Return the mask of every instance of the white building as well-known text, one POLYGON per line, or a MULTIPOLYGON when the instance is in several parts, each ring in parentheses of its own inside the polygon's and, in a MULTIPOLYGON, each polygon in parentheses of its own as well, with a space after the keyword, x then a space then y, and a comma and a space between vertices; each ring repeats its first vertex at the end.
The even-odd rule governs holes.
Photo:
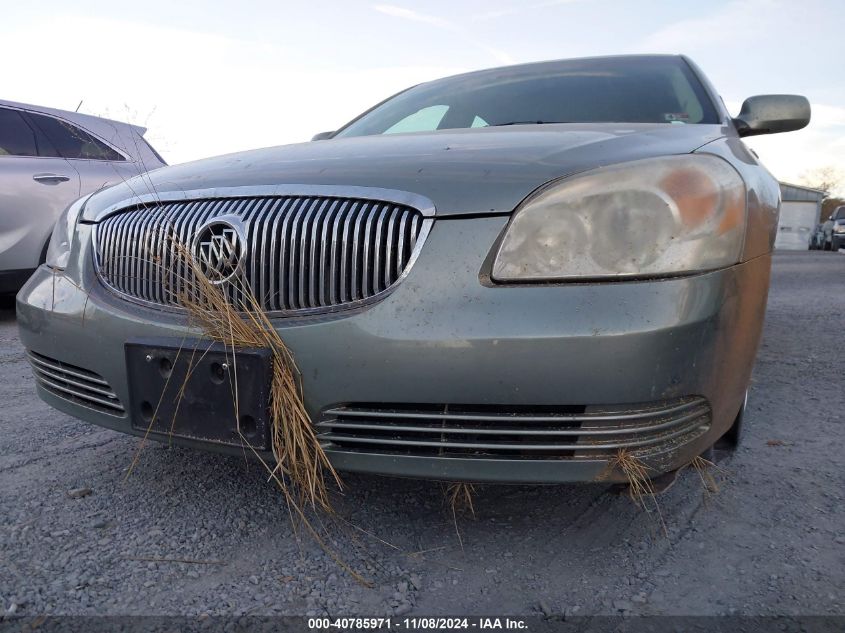
POLYGON ((810 238, 819 218, 823 199, 827 196, 826 192, 812 188, 781 182, 780 186, 782 199, 782 205, 775 245, 775 249, 788 250, 805 250, 809 248, 810 238))

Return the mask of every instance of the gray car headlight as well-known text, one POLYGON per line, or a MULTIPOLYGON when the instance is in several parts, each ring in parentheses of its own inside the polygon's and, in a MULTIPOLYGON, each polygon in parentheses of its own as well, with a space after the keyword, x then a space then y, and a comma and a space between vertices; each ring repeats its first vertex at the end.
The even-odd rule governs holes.
POLYGON ((497 250, 492 271, 493 280, 505 282, 648 277, 701 271, 732 265, 740 260, 746 225, 746 189, 740 175, 725 161, 712 155, 685 155, 642 160, 601 168, 553 183, 530 198, 515 213, 497 250))
POLYGON ((78 219, 90 195, 87 195, 71 204, 59 217, 54 227, 48 247, 46 257, 46 264, 55 269, 64 270, 68 264, 71 252, 71 246, 78 219))

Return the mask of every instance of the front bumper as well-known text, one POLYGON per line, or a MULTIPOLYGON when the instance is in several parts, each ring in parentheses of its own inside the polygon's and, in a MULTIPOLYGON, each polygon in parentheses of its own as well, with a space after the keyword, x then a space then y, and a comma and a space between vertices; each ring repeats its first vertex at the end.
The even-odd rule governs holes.
MULTIPOLYGON (((301 373, 305 404, 316 423, 324 419, 324 411, 360 402, 398 407, 458 405, 526 411, 534 407, 585 407, 589 410, 700 397, 709 405, 711 418, 705 433, 644 458, 655 474, 679 467, 714 443, 730 426, 740 407, 749 381, 763 320, 770 267, 769 255, 716 272, 674 279, 594 284, 491 286, 478 279, 488 252, 507 221, 504 217, 436 221, 423 251, 406 279, 381 302, 358 310, 329 315, 277 320, 278 330, 295 357, 301 373)), ((123 346, 130 339, 148 337, 180 339, 197 335, 180 315, 132 304, 113 295, 98 282, 92 269, 87 226, 81 224, 75 252, 79 255, 64 276, 42 266, 18 295, 18 321, 24 346, 34 352, 95 373, 107 383, 122 404, 130 402, 123 346)), ((573 454, 526 458, 519 456, 448 455, 365 449, 350 451, 327 442, 327 452, 337 469, 450 480, 526 482, 592 481, 606 475, 607 457, 573 454)), ((114 414, 84 406, 38 386, 39 395, 56 408, 93 423, 134 434, 129 412, 114 414)), ((184 444, 243 454, 240 449, 181 440, 184 444)), ((620 473, 610 473, 608 480, 620 480, 620 473)))

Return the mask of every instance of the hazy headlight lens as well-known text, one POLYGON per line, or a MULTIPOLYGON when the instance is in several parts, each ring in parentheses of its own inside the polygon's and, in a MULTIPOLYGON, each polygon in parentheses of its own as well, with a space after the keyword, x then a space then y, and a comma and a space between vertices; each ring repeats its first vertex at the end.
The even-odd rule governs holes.
POLYGON ((52 268, 61 270, 65 269, 69 261, 73 237, 79 216, 90 195, 79 199, 68 207, 59 217, 53 230, 46 255, 46 264, 52 268))
POLYGON ((845 225, 835 225, 833 229, 833 232, 838 233, 845 233, 845 225))
POLYGON ((579 278, 625 277, 653 276, 714 269, 736 263, 740 259, 746 224, 746 191, 741 177, 726 161, 710 155, 686 155, 636 161, 599 169, 561 181, 537 194, 516 211, 496 255, 491 276, 498 281, 538 281, 579 278))

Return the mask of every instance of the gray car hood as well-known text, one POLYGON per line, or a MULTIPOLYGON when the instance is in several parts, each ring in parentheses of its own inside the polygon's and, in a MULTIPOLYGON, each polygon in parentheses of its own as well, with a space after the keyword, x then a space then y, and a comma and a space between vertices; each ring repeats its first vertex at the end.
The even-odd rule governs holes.
POLYGON ((404 191, 421 195, 433 201, 438 216, 511 212, 530 192, 551 180, 599 166, 660 155, 688 153, 728 132, 718 125, 619 124, 560 124, 481 128, 398 135, 343 138, 248 151, 163 168, 98 193, 87 203, 83 218, 93 222, 137 194, 176 192, 225 187, 271 185, 329 185, 374 187, 404 191))

